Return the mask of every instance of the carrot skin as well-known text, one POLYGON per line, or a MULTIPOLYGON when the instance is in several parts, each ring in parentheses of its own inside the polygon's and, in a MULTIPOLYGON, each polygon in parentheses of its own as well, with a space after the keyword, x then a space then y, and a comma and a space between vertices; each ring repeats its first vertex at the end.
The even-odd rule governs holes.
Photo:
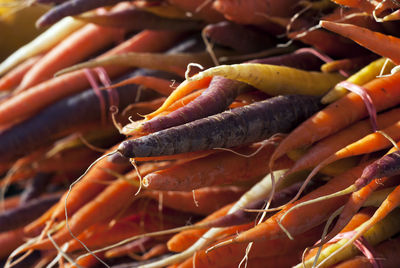
POLYGON ((22 205, 41 195, 45 190, 47 185, 51 180, 53 174, 49 173, 43 173, 39 172, 34 176, 25 188, 21 195, 20 204, 22 205))
POLYGON ((317 98, 308 96, 292 95, 280 96, 261 102, 256 103, 235 109, 202 119, 197 120, 189 123, 164 130, 136 139, 123 142, 118 148, 119 153, 129 158, 162 155, 169 155, 193 151, 204 150, 220 147, 228 148, 258 141, 265 139, 278 132, 286 132, 292 129, 294 126, 320 109, 320 103, 317 98))

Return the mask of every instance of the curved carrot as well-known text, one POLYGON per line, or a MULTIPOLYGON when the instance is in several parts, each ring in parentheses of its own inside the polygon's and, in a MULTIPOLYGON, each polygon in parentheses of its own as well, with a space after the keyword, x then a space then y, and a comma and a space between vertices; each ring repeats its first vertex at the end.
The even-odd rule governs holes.
POLYGON ((38 84, 53 77, 53 76, 57 71, 80 61, 84 59, 117 40, 123 35, 123 31, 115 28, 108 28, 90 24, 78 30, 66 38, 46 54, 25 76, 15 92, 19 92, 38 84))
POLYGON ((208 76, 219 76, 247 83, 268 94, 272 95, 287 94, 320 95, 324 93, 334 85, 344 78, 338 74, 333 74, 305 71, 283 66, 278 66, 265 64, 249 63, 244 64, 224 65, 211 68, 201 72, 189 78, 190 81, 194 80, 198 80, 208 76))
POLYGON ((44 55, 37 55, 26 60, 2 77, 0 79, 0 90, 10 90, 16 88, 22 80, 24 76, 43 56, 44 55))
MULTIPOLYGON (((359 96, 353 93, 350 93, 337 101, 331 104, 305 121, 288 135, 279 145, 271 158, 271 163, 291 150, 301 147, 308 146, 317 141, 334 133, 367 115, 367 111, 363 102, 359 96)), ((390 77, 384 77, 376 79, 363 86, 370 96, 377 111, 380 111, 396 105, 400 102, 400 91, 398 87, 400 80, 400 74, 395 74, 390 77)))
POLYGON ((350 24, 337 23, 333 22, 325 21, 320 21, 320 26, 324 28, 344 36, 380 55, 383 57, 386 57, 390 59, 396 64, 400 64, 399 49, 400 39, 393 36, 386 35, 378 32, 374 32, 366 28, 361 27, 350 24))

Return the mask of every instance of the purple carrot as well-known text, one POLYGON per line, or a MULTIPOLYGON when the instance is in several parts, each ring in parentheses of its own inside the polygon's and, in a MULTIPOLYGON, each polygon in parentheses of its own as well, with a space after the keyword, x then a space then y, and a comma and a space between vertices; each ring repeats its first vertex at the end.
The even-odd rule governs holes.
MULTIPOLYGON (((189 122, 224 111, 234 100, 242 89, 243 89, 249 86, 245 83, 216 76, 212 80, 209 87, 198 97, 194 100, 186 105, 174 111, 167 115, 153 118, 140 124, 138 130, 145 133, 151 133, 189 122)), ((322 61, 312 54, 308 52, 301 53, 295 53, 263 59, 258 59, 249 62, 277 65, 280 65, 308 70, 314 70, 319 69, 322 61)))
POLYGON ((60 200, 61 194, 53 194, 51 195, 32 200, 25 204, 13 209, 8 210, 0 214, 0 232, 16 229, 24 226, 43 214, 46 211, 54 204, 60 200))
POLYGON ((231 48, 239 52, 244 53, 252 53, 267 49, 273 46, 274 44, 271 37, 266 33, 254 27, 243 25, 236 24, 232 22, 227 21, 223 21, 215 24, 210 24, 204 28, 204 32, 206 36, 210 38, 212 42, 231 48))
POLYGON ((128 158, 168 155, 197 151, 206 150, 218 147, 228 148, 232 147, 264 140, 277 133, 288 132, 322 107, 318 98, 309 96, 292 95, 274 97, 264 101, 255 103, 194 121, 186 124, 159 131, 139 138, 126 141, 122 143, 117 150, 119 153, 128 158))
POLYGON ((67 1, 69 0, 35 0, 34 2, 38 4, 49 4, 58 5, 67 1))
POLYGON ((77 15, 96 8, 107 6, 111 6, 124 1, 122 0, 70 0, 60 4, 56 6, 51 9, 37 20, 36 25, 38 27, 42 27, 47 26, 53 24, 58 21, 65 17, 77 15))
POLYGON ((388 177, 400 174, 400 151, 397 150, 393 152, 385 155, 372 163, 365 168, 360 178, 356 180, 354 184, 357 190, 361 189, 361 188, 370 183, 373 179, 377 178, 388 177))
POLYGON ((104 14, 95 14, 87 16, 81 16, 79 19, 92 23, 108 27, 116 27, 124 29, 128 31, 136 31, 145 29, 154 30, 170 30, 177 31, 198 30, 204 27, 204 22, 196 20, 166 18, 158 16, 150 12, 133 7, 129 7, 123 10, 111 11, 104 14))
POLYGON ((44 192, 45 192, 47 184, 49 183, 51 179, 53 174, 49 173, 38 173, 32 178, 31 178, 21 195, 20 201, 20 205, 23 205, 39 196, 44 192))

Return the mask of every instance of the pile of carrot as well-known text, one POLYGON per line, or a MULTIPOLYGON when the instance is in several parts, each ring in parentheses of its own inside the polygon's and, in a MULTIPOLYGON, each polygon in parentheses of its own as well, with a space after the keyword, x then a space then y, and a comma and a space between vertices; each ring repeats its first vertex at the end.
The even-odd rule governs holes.
MULTIPOLYGON (((35 24, 43 32, 0 63, 0 266, 7 267, 230 267, 400 267, 397 254, 400 243, 400 115, 398 107, 400 103, 400 4, 396 1, 338 0, 282 1, 172 0, 151 1, 87 0, 33 0, 30 4, 44 7, 42 15, 35 24)), ((22 1, 0 1, 0 3, 27 9, 22 1)))

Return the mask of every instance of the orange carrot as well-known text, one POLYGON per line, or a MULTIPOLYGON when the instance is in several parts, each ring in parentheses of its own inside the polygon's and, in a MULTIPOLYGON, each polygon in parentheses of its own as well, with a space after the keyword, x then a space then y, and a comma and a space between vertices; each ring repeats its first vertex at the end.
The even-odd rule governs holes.
MULTIPOLYGON (((285 234, 278 223, 281 221, 281 217, 294 205, 300 203, 333 193, 345 188, 352 184, 361 174, 367 163, 364 163, 344 173, 333 178, 324 185, 311 192, 292 204, 285 206, 285 208, 264 222, 247 231, 242 233, 230 240, 227 244, 232 243, 243 243, 265 239, 275 239, 285 236, 285 234)), ((322 201, 317 204, 312 204, 293 210, 285 216, 281 223, 290 235, 295 235, 300 234, 320 224, 330 216, 335 211, 346 202, 348 196, 341 196, 322 201)))
POLYGON ((8 257, 13 250, 19 246, 24 243, 24 235, 22 229, 16 229, 14 230, 9 231, 1 233, 0 234, 0 244, 2 245, 0 248, 0 258, 2 259, 8 257))
POLYGON ((46 54, 25 76, 16 91, 19 92, 34 86, 50 78, 59 70, 63 68, 74 64, 88 57, 111 43, 116 41, 122 37, 123 31, 117 28, 102 27, 94 24, 88 24, 69 36, 46 54))
MULTIPOLYGON (((344 147, 360 139, 372 131, 370 122, 368 119, 361 121, 354 124, 333 135, 327 137, 314 145, 299 159, 294 164, 288 173, 288 174, 315 166, 320 162, 344 147)), ((400 109, 397 108, 381 114, 377 118, 379 129, 386 128, 400 119, 400 109)))
MULTIPOLYGON (((238 155, 232 152, 222 152, 214 154, 177 165, 172 166, 166 169, 151 173, 144 177, 144 185, 149 189, 179 191, 187 191, 213 185, 220 185, 243 181, 254 182, 271 171, 265 163, 267 163, 275 148, 274 142, 270 142, 269 144, 261 145, 260 144, 234 150, 234 151, 242 155, 238 155), (258 150, 261 150, 254 155, 250 155, 258 150)), ((284 169, 288 168, 292 165, 292 161, 288 158, 281 158, 274 166, 274 170, 284 169)))
POLYGON ((396 64, 400 64, 399 49, 400 39, 393 36, 386 35, 378 32, 374 32, 366 28, 357 26, 350 24, 337 23, 333 22, 325 21, 320 21, 320 26, 324 28, 339 34, 346 37, 376 53, 379 55, 389 58, 396 64))
MULTIPOLYGON (((350 93, 333 103, 314 115, 304 122, 294 130, 283 140, 275 151, 271 158, 270 164, 280 157, 291 150, 304 146, 308 146, 313 143, 338 131, 367 115, 367 110, 362 100, 357 94, 350 93)), ((397 89, 400 82, 400 74, 395 74, 391 76, 379 78, 367 83, 364 87, 370 96, 377 111, 380 111, 396 105, 400 100, 400 90, 397 89)))
MULTIPOLYGON (((255 242, 248 256, 250 258, 262 258, 273 257, 275 258, 280 255, 291 255, 295 252, 302 250, 305 247, 309 246, 314 243, 314 241, 318 239, 323 228, 323 226, 321 225, 295 237, 295 240, 291 240, 287 237, 283 237, 279 239, 266 240, 255 242)), ((206 253, 206 249, 198 252, 193 257, 188 259, 178 267, 184 268, 188 268, 193 266, 197 267, 233 267, 238 265, 245 254, 247 245, 245 242, 240 244, 233 244, 226 247, 217 248, 206 253)))
MULTIPOLYGON (((90 199, 82 198, 82 196, 77 197, 82 207, 80 208, 76 205, 77 201, 73 199, 72 193, 82 195, 82 183, 80 189, 73 188, 72 190, 67 203, 66 196, 62 198, 59 203, 59 207, 64 214, 59 214, 57 210, 53 213, 52 217, 64 218, 65 205, 67 206, 67 210, 70 217, 68 221, 69 230, 65 227, 55 234, 53 238, 58 244, 62 244, 71 238, 70 232, 77 236, 88 227, 97 222, 101 221, 123 209, 129 201, 134 195, 138 188, 127 181, 123 180, 117 180, 97 196, 89 202, 90 199), (86 204, 82 206, 84 200, 86 204), (102 211, 102 213, 98 213, 98 211, 102 211)), ((140 172, 144 174, 159 168, 167 163, 163 163, 155 164, 151 163, 142 167, 140 172)), ((34 245, 35 248, 52 248, 52 243, 48 240, 44 240, 34 245)), ((113 176, 106 171, 107 167, 102 165, 101 172, 113 177, 113 176)), ((88 181, 85 181, 83 186, 88 187, 88 181)), ((85 198, 88 193, 84 192, 85 198)), ((100 179, 96 176, 96 180, 100 179)), ((107 160, 102 160, 108 163, 107 160)))
POLYGON ((205 187, 192 192, 176 191, 147 191, 142 194, 158 201, 164 206, 185 212, 189 212, 201 215, 206 215, 238 199, 244 192, 242 188, 231 186, 225 187, 205 187))
MULTIPOLYGON (((89 83, 86 78, 84 71, 80 71, 58 77, 53 78, 27 90, 5 101, 0 108, 0 124, 7 123, 14 121, 18 118, 25 117, 34 113, 56 100, 81 90, 88 86, 89 83), (23 105, 24 109, 21 109, 21 103, 23 105), (26 103, 30 103, 30 105, 24 105, 26 103)), ((143 31, 103 55, 113 55, 130 51, 158 51, 166 49, 174 43, 181 34, 163 31, 143 31)), ((114 76, 126 70, 126 67, 117 67, 113 68, 106 68, 109 75, 114 76)))
POLYGON ((160 108, 153 112, 145 116, 146 120, 150 119, 164 111, 173 103, 182 98, 182 97, 195 90, 207 87, 210 83, 212 77, 206 77, 196 81, 190 81, 186 80, 182 83, 171 93, 167 99, 160 108))
POLYGON ((21 81, 26 73, 44 56, 42 55, 38 55, 25 60, 25 61, 2 77, 0 79, 0 90, 9 90, 13 89, 18 86, 21 81))
MULTIPOLYGON (((199 239, 208 229, 198 229, 186 230, 179 233, 174 236, 168 241, 167 245, 169 250, 175 252, 181 252, 187 249, 199 239)), ((206 222, 213 220, 221 216, 226 215, 233 205, 234 204, 229 204, 212 213, 202 220, 197 223, 201 225, 206 222)))

